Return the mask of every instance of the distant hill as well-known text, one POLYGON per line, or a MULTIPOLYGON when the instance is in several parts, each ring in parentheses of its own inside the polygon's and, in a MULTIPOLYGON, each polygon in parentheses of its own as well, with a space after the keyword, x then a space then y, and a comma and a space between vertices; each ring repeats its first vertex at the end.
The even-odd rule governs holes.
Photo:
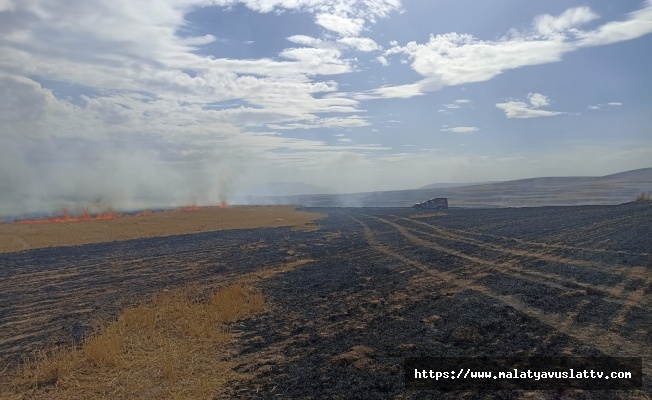
POLYGON ((631 180, 635 181, 638 180, 644 180, 649 179, 652 175, 652 168, 641 168, 643 169, 638 169, 607 175, 600 178, 605 179, 618 179, 622 181, 631 180))
POLYGON ((318 207, 407 207, 430 198, 439 197, 448 197, 450 207, 511 207, 569 205, 618 204, 633 201, 637 195, 643 192, 652 192, 652 168, 645 168, 599 177, 543 177, 488 183, 470 186, 439 188, 426 188, 410 190, 372 192, 332 195, 333 194, 313 194, 281 197, 275 196, 253 197, 248 200, 255 204, 291 204, 318 207))
POLYGON ((488 182, 478 182, 456 183, 437 183, 431 184, 417 188, 420 189, 434 189, 445 188, 460 187, 473 186, 477 185, 494 183, 497 181, 492 181, 488 182))

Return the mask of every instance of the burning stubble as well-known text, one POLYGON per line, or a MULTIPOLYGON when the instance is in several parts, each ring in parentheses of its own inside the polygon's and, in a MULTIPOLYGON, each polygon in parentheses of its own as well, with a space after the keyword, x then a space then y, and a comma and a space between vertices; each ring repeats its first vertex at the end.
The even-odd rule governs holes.
POLYGON ((135 140, 133 148, 127 145, 127 137, 122 141, 100 141, 77 139, 51 139, 40 141, 23 139, 12 141, 4 140, 0 141, 0 217, 45 217, 60 216, 65 208, 70 216, 104 216, 112 210, 118 212, 181 207, 191 204, 198 206, 219 205, 228 201, 235 183, 243 170, 242 155, 237 150, 204 151, 184 145, 175 146, 158 142, 142 143, 144 139, 135 140))
POLYGON ((292 206, 223 206, 208 207, 192 206, 158 212, 146 211, 136 214, 100 214, 111 218, 99 218, 91 216, 85 221, 71 215, 68 221, 62 216, 44 220, 25 220, 20 223, 10 223, 0 224, 0 252, 11 252, 53 246, 65 246, 116 241, 150 237, 158 237, 230 229, 241 229, 265 227, 294 226, 300 228, 304 226, 313 227, 315 220, 325 216, 321 214, 297 210, 292 206))

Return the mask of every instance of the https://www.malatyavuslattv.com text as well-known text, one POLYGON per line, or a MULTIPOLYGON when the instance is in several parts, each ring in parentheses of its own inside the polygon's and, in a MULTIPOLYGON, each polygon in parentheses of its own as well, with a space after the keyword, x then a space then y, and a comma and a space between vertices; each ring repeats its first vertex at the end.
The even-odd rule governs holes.
POLYGON ((589 370, 577 371, 571 369, 568 371, 546 371, 518 370, 494 372, 490 371, 475 371, 468 368, 454 371, 414 370, 414 379, 433 379, 437 380, 442 379, 532 379, 536 380, 547 379, 632 379, 632 371, 613 371, 609 372, 589 370))
POLYGON ((530 389, 534 390, 561 389, 615 390, 623 390, 638 389, 642 387, 642 358, 578 357, 537 357, 521 359, 517 358, 472 358, 468 357, 454 358, 415 357, 406 359, 404 369, 406 388, 410 389, 441 390, 478 389, 530 389))

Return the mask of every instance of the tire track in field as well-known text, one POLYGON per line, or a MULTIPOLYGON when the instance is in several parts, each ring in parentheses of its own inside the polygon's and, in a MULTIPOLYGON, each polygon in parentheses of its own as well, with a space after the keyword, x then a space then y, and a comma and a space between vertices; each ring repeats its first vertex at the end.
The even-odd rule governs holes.
MULTIPOLYGON (((612 320, 612 324, 621 329, 625 324, 627 317, 634 307, 630 304, 626 304, 612 320)), ((628 299, 631 302, 636 302, 645 303, 647 299, 649 304, 649 299, 646 295, 646 287, 642 286, 637 289, 633 291, 629 294, 628 299)), ((647 307, 648 311, 651 307, 647 307)))
MULTIPOLYGON (((512 241, 522 245, 524 245, 541 248, 545 250, 553 249, 572 250, 577 250, 586 252, 629 255, 647 257, 652 256, 652 253, 642 253, 619 250, 586 247, 581 247, 569 245, 531 241, 523 240, 525 239, 515 238, 492 234, 470 230, 457 229, 448 227, 437 227, 447 231, 462 235, 467 238, 470 236, 485 237, 506 241, 512 241)), ((435 226, 421 221, 409 220, 416 223, 421 223, 432 227, 435 226)))
MULTIPOLYGON (((643 266, 633 267, 617 265, 620 270, 615 270, 610 266, 598 263, 592 263, 536 252, 510 249, 497 245, 488 244, 478 240, 466 238, 450 232, 448 228, 442 228, 420 221, 416 221, 406 218, 396 217, 403 220, 432 229, 444 238, 477 245, 483 248, 510 254, 573 265, 579 265, 585 267, 593 267, 597 266, 615 273, 622 274, 624 270, 628 279, 615 286, 593 285, 578 281, 570 276, 564 276, 556 274, 536 272, 512 264, 511 268, 515 271, 558 281, 569 281, 576 285, 589 290, 594 289, 620 299, 616 302, 625 305, 612 320, 613 324, 620 329, 624 326, 627 315, 636 307, 650 309, 650 299, 645 293, 648 286, 652 284, 649 271, 643 266), (625 289, 628 283, 635 283, 639 287, 626 293, 625 289)), ((416 232, 427 234, 426 232, 414 230, 416 232)), ((508 262, 500 265, 510 265, 508 262)))
MULTIPOLYGON (((606 331, 595 326, 589 325, 578 326, 573 320, 565 315, 547 313, 542 310, 532 307, 511 296, 501 295, 493 292, 488 288, 479 284, 476 280, 461 277, 450 272, 438 270, 406 256, 395 252, 378 241, 372 229, 362 221, 350 216, 362 226, 364 235, 371 247, 384 254, 420 270, 452 285, 455 289, 464 290, 473 290, 499 301, 536 320, 556 331, 560 332, 581 342, 594 347, 607 355, 618 356, 644 357, 644 368, 648 369, 652 367, 652 363, 649 358, 652 354, 652 350, 648 346, 635 342, 612 331, 606 331)), ((472 260, 478 257, 467 256, 472 260)))
MULTIPOLYGON (((554 235, 548 236, 547 239, 552 240, 565 241, 569 238, 573 239, 583 234, 596 230, 601 232, 603 236, 613 234, 613 231, 619 229, 620 225, 629 221, 636 221, 640 219, 641 215, 626 215, 618 217, 606 219, 602 221, 580 225, 576 225, 569 229, 565 229, 564 231, 554 235)), ((592 239, 579 243, 585 246, 594 242, 596 238, 592 238, 592 239)))
POLYGON ((377 217, 373 217, 397 229, 399 233, 411 242, 423 247, 446 253, 472 262, 479 265, 484 265, 495 271, 508 274, 528 281, 537 284, 543 285, 570 292, 575 292, 578 290, 564 285, 565 281, 569 281, 586 289, 598 291, 601 293, 613 296, 613 298, 605 298, 604 300, 632 307, 642 307, 645 305, 638 302, 643 300, 641 298, 628 296, 623 298, 621 293, 625 286, 622 286, 620 291, 607 286, 592 285, 565 278, 560 275, 542 272, 524 268, 512 261, 504 262, 500 263, 469 255, 463 252, 431 242, 422 239, 409 233, 410 229, 415 232, 424 233, 420 231, 411 229, 377 217), (550 280, 557 281, 552 283, 550 280))
MULTIPOLYGON (((579 282, 571 277, 526 269, 512 262, 497 263, 471 256, 452 249, 423 240, 406 232, 408 230, 436 237, 436 235, 404 227, 378 217, 373 217, 396 228, 404 237, 414 243, 463 258, 474 262, 486 265, 501 272, 514 275, 534 283, 553 287, 571 292, 577 291, 564 285, 565 281, 569 281, 578 286, 588 291, 593 290, 612 296, 612 298, 605 297, 603 300, 619 304, 623 306, 612 319, 612 324, 619 329, 624 327, 627 317, 634 308, 649 309, 650 302, 645 292, 650 284, 650 279, 645 280, 649 275, 644 267, 632 267, 620 266, 619 274, 627 270, 629 279, 614 287, 599 285, 593 285, 579 282), (626 293, 624 288, 635 280, 640 280, 637 288, 626 293), (559 282, 555 284, 548 281, 553 280, 559 282), (546 280, 541 280, 536 278, 542 278, 546 280)), ((417 224, 427 226, 436 232, 440 232, 443 238, 471 244, 475 244, 484 249, 506 252, 515 255, 520 255, 524 251, 507 249, 501 247, 463 238, 445 231, 426 223, 399 218, 417 224)), ((571 322, 575 319, 581 310, 577 310, 568 314, 568 318, 562 322, 569 327, 571 322)), ((542 256, 537 258, 546 261, 550 261, 548 254, 524 252, 527 257, 542 256)), ((570 264, 574 264, 572 259, 554 257, 553 261, 566 262, 570 264)), ((595 266, 586 262, 584 266, 595 266)), ((603 269, 612 269, 607 266, 603 266, 603 269)))
MULTIPOLYGON (((524 258, 529 258, 549 262, 589 268, 597 268, 601 271, 608 271, 615 275, 626 277, 625 284, 616 286, 594 285, 578 281, 570 276, 527 269, 510 262, 497 264, 492 262, 488 263, 506 267, 521 274, 536 276, 561 282, 570 282, 585 289, 594 290, 608 293, 617 298, 621 298, 625 295, 624 290, 627 283, 639 281, 643 289, 648 285, 652 285, 652 278, 647 270, 641 266, 609 265, 584 261, 527 250, 512 249, 467 238, 449 232, 445 229, 422 222, 403 218, 399 219, 430 228, 434 233, 428 233, 423 231, 402 226, 406 230, 437 238, 441 238, 465 243, 477 246, 483 249, 524 258)), ((644 306, 645 300, 639 296, 628 295, 624 300, 629 305, 644 306)), ((386 223, 393 225, 390 221, 380 219, 386 223)), ((441 246, 442 251, 448 248, 441 246)))
MULTIPOLYGON (((632 269, 637 269, 635 273, 632 277, 636 279, 642 279, 652 284, 652 278, 649 274, 638 271, 640 267, 625 265, 609 265, 602 263, 573 259, 561 256, 539 252, 540 251, 512 249, 459 235, 452 229, 440 227, 420 221, 416 221, 412 219, 394 216, 394 217, 411 223, 429 228, 441 237, 476 245, 483 248, 523 257, 534 258, 546 261, 585 267, 599 267, 618 274, 626 273, 632 269)), ((514 240, 519 243, 529 245, 538 243, 522 241, 505 237, 498 237, 505 240, 514 240)), ((634 255, 645 256, 650 255, 646 253, 634 253, 634 255)), ((546 247, 558 247, 545 244, 541 244, 546 247)), ((415 230, 420 233, 431 235, 426 232, 415 230)), ((578 250, 587 250, 584 248, 575 248, 578 250)))

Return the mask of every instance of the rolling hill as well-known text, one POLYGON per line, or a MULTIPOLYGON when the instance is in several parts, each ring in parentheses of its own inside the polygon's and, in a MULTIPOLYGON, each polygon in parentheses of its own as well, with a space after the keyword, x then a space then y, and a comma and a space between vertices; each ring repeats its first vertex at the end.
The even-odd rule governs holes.
POLYGON ((542 177, 489 183, 470 186, 441 188, 427 188, 408 190, 369 192, 333 195, 327 194, 288 196, 263 196, 251 198, 252 203, 263 204, 291 204, 316 207, 407 207, 429 198, 438 197, 448 197, 450 207, 510 207, 617 204, 633 201, 638 194, 644 192, 652 192, 652 168, 644 168, 598 177, 542 177))

